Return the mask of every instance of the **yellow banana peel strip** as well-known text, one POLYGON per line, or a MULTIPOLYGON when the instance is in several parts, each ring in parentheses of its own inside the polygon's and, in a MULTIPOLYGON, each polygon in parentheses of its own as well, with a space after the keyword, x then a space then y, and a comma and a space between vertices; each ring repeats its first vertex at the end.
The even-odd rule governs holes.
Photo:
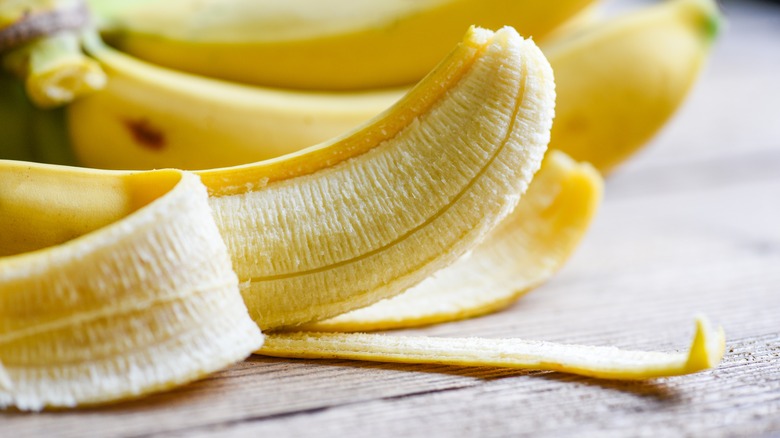
POLYGON ((637 380, 690 374, 716 366, 722 358, 725 350, 725 342, 722 329, 713 330, 704 317, 698 317, 693 341, 687 353, 669 353, 622 350, 617 348, 560 344, 548 342, 513 339, 448 338, 395 336, 376 334, 296 332, 269 334, 258 354, 279 357, 314 359, 349 359, 366 361, 464 366, 484 366, 557 371, 604 379, 637 380))
MULTIPOLYGON (((90 215, 89 207, 81 211, 56 211, 56 201, 35 203, 36 196, 44 202, 47 190, 71 183, 75 198, 88 179, 72 169, 40 166, 32 168, 21 162, 0 162, 0 199, 3 227, 0 244, 7 256, 0 258, 0 407, 13 406, 25 410, 39 410, 45 407, 65 407, 114 401, 174 387, 209 374, 245 357, 262 344, 262 334, 246 313, 227 251, 210 213, 206 190, 194 175, 173 170, 115 177, 114 193, 106 197, 107 208, 115 211, 84 229, 69 228, 68 215, 90 215), (59 223, 66 234, 39 234, 27 224, 58 213, 64 217, 59 223), (62 243, 69 232, 83 235, 62 243), (11 249, 29 251, 9 256, 11 249)), ((107 176, 100 183, 110 188, 107 176)))
POLYGON ((392 329, 444 322, 476 316, 498 310, 510 304, 532 288, 551 277, 563 264, 580 241, 597 209, 603 189, 603 182, 598 172, 588 164, 574 162, 562 152, 550 151, 517 208, 493 230, 487 239, 466 256, 400 295, 328 320, 302 326, 301 330, 346 332, 392 329))

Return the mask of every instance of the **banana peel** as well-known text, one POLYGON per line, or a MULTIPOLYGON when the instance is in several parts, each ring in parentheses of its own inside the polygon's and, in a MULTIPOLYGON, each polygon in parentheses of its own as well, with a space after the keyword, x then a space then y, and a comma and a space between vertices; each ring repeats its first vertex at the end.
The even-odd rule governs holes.
POLYGON ((621 380, 639 380, 690 374, 717 366, 725 353, 725 340, 722 328, 713 329, 705 317, 698 317, 693 341, 687 353, 669 353, 623 350, 612 347, 581 346, 515 339, 453 338, 398 336, 378 334, 299 332, 269 334, 258 354, 277 357, 316 359, 344 359, 401 363, 436 364, 459 366, 485 366, 556 371, 597 378, 621 380))

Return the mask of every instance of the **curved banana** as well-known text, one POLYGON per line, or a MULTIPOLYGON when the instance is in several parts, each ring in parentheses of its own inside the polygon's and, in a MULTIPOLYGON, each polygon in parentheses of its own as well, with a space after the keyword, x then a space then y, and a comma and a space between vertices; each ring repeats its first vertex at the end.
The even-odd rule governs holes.
POLYGON ((242 164, 272 158, 300 150, 346 132, 375 116, 401 98, 406 90, 394 90, 366 93, 315 93, 253 87, 204 78, 154 66, 110 49, 94 37, 87 40, 88 51, 99 61, 109 80, 104 90, 77 100, 67 107, 70 140, 80 163, 88 167, 118 169, 144 169, 170 167, 189 169, 205 169, 242 164))
POLYGON ((118 175, 8 161, 0 162, 0 204, 4 213, 0 215, 0 275, 0 407, 12 405, 27 410, 98 403, 147 394, 194 380, 246 357, 263 343, 261 333, 246 313, 226 248, 210 214, 206 190, 195 176, 177 171, 166 171, 118 175))
POLYGON ((554 68, 558 88, 558 101, 550 148, 562 150, 576 160, 589 162, 604 172, 609 171, 648 141, 666 122, 680 105, 694 83, 706 60, 722 19, 715 0, 669 0, 579 33, 544 49, 554 68))
POLYGON ((116 1, 105 3, 101 0, 92 2, 98 15, 105 19, 110 41, 122 50, 162 66, 236 82, 277 87, 324 90, 349 90, 406 85, 416 82, 432 69, 459 39, 464 29, 471 25, 494 29, 506 25, 515 27, 522 35, 539 40, 568 18, 590 4, 593 0, 560 0, 552 3, 544 0, 376 0, 364 2, 342 0, 323 2, 308 0, 171 0, 164 2, 140 2, 116 1))
POLYGON ((400 295, 328 320, 306 325, 300 328, 309 331, 362 331, 394 329, 463 319, 496 311, 512 303, 529 290, 551 277, 563 264, 582 238, 594 215, 601 198, 603 182, 598 172, 588 164, 574 162, 562 152, 550 151, 515 210, 496 227, 485 240, 466 256, 400 295))
POLYGON ((327 318, 401 292, 457 258, 512 210, 540 165, 553 116, 554 86, 550 65, 532 42, 523 39, 511 27, 495 32, 472 28, 453 54, 394 107, 356 131, 318 147, 261 164, 199 172, 214 195, 211 204, 231 253, 249 312, 262 328, 289 326, 327 318))
MULTIPOLYGON (((402 91, 329 94, 292 92, 229 84, 156 67, 92 43, 89 49, 109 74, 110 80, 105 90, 74 102, 68 109, 72 145, 80 162, 91 167, 123 169, 173 167, 199 169, 252 162, 291 152, 339 134, 376 115, 401 97, 402 91)), ((713 0, 671 0, 585 29, 543 48, 556 74, 558 97, 551 147, 566 151, 579 161, 589 161, 602 171, 607 171, 641 146, 665 123, 682 101, 707 55, 715 26, 721 18, 713 0)))

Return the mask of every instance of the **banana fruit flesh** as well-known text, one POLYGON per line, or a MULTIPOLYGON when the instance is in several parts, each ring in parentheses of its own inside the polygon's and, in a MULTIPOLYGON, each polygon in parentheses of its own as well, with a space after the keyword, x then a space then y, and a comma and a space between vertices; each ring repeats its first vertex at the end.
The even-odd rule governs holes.
POLYGON ((551 277, 563 264, 582 238, 592 219, 600 201, 604 184, 598 172, 588 164, 575 162, 560 151, 550 151, 515 210, 494 229, 487 238, 466 256, 398 296, 343 314, 331 319, 306 325, 300 328, 309 331, 333 331, 344 332, 395 329, 464 319, 496 311, 512 303, 529 290, 551 277))
MULTIPOLYGON (((537 47, 508 27, 495 33, 473 28, 447 60, 396 106, 354 133, 294 155, 251 165, 199 172, 211 196, 209 203, 241 284, 241 292, 251 315, 262 328, 276 328, 327 318, 399 293, 459 257, 513 209, 539 166, 548 143, 554 104, 554 82, 549 65, 537 47), (458 133, 448 128, 457 123, 458 133)), ((113 222, 127 213, 122 179, 116 175, 145 175, 141 173, 114 173, 80 169, 51 172, 44 166, 36 179, 43 185, 19 192, 7 203, 9 210, 29 214, 5 216, 3 226, 23 226, 30 231, 5 234, 1 246, 12 254, 60 243, 113 222)), ((3 186, 12 188, 28 178, 21 174, 3 186)), ((24 164, 22 168, 38 169, 40 165, 24 164)))
POLYGON ((199 172, 212 193, 211 206, 231 254, 249 312, 263 329, 290 326, 334 316, 400 293, 463 254, 513 209, 542 161, 554 112, 554 86, 552 72, 544 56, 530 40, 523 40, 512 28, 505 28, 495 32, 472 28, 449 58, 394 107, 356 131, 315 148, 261 164, 199 172))
POLYGON ((593 0, 560 0, 553 3, 543 0, 377 0, 367 2, 344 0, 314 2, 307 0, 235 0, 227 2, 218 0, 170 0, 165 2, 110 2, 106 5, 93 1, 98 14, 107 22, 107 35, 118 48, 138 57, 166 67, 236 82, 278 87, 323 90, 350 90, 407 85, 417 82, 445 56, 470 24, 493 29, 506 25, 515 27, 522 35, 539 40, 567 19, 590 4, 593 0))
MULTIPOLYGON (((72 145, 80 162, 90 167, 124 169, 173 167, 199 169, 248 163, 289 153, 339 134, 379 114, 404 95, 402 90, 384 90, 359 93, 329 93, 295 92, 231 84, 157 67, 104 47, 93 41, 89 52, 98 59, 110 78, 106 89, 78 100, 68 107, 68 123, 72 145), (113 147, 105 147, 109 138, 113 147)), ((590 162, 604 173, 633 153, 658 131, 681 104, 706 59, 720 15, 713 0, 670 0, 603 23, 597 22, 568 37, 559 37, 542 47, 556 74, 558 98, 550 148, 563 150, 577 160, 590 162)))
POLYGON ((0 259, 0 407, 13 406, 26 410, 99 403, 137 396, 187 383, 244 358, 262 344, 263 337, 246 312, 228 254, 209 210, 206 190, 194 175, 173 171, 119 175, 2 161, 0 165, 0 202, 8 214, 0 215, 0 248, 5 256, 0 259), (64 193, 75 198, 97 196, 100 201, 84 203, 82 199, 61 200, 64 193))

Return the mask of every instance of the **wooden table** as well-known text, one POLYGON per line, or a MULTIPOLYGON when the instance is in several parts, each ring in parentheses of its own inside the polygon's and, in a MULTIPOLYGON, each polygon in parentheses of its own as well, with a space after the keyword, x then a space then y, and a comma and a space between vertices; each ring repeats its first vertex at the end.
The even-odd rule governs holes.
POLYGON ((504 312, 492 316, 415 331, 427 335, 512 337, 657 350, 684 350, 688 345, 694 314, 701 311, 726 328, 728 350, 720 368, 700 374, 641 383, 602 381, 556 373, 439 366, 392 365, 343 361, 287 360, 253 357, 207 379, 172 392, 110 407, 36 414, 0 413, 0 437, 13 438, 28 436, 74 437, 95 436, 344 436, 398 437, 415 436, 764 436, 780 434, 780 105, 780 6, 736 0, 726 5, 731 26, 718 44, 711 65, 678 117, 648 148, 608 179, 605 202, 591 231, 573 259, 559 275, 504 312))

